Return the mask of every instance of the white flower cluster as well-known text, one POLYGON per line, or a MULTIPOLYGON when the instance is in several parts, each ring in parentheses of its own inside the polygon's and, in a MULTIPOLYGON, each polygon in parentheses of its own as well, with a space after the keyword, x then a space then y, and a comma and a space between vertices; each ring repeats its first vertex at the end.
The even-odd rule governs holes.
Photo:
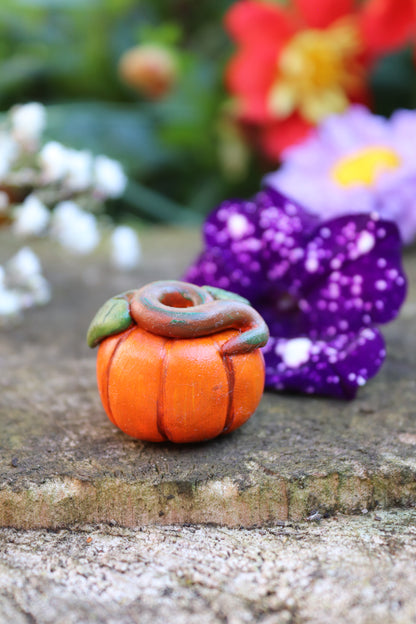
MULTIPOLYGON (((94 213, 99 212, 105 199, 121 197, 126 187, 127 178, 120 163, 103 155, 95 156, 87 150, 81 151, 69 148, 56 141, 50 141, 42 146, 41 142, 47 119, 46 107, 38 103, 30 103, 13 107, 6 120, 0 127, 0 224, 10 224, 11 233, 21 239, 47 235, 74 254, 87 254, 94 250, 101 240, 99 221, 94 213)), ((50 295, 37 258, 28 248, 24 248, 0 270, 0 319, 18 315, 20 310, 48 301, 50 295), (21 264, 21 274, 13 268, 18 260, 21 264)), ((110 257, 113 264, 120 269, 132 269, 138 265, 141 255, 140 243, 134 230, 126 226, 113 228, 110 240, 110 257)))
MULTIPOLYGON (((92 214, 80 208, 76 202, 69 200, 59 202, 52 212, 43 204, 35 194, 31 194, 15 209, 12 230, 15 235, 23 238, 43 235, 48 233, 51 238, 57 241, 65 248, 74 253, 82 255, 89 253, 95 249, 100 241, 100 235, 96 217, 92 214)), ((113 229, 110 240, 111 248, 110 256, 114 266, 123 269, 132 269, 139 264, 141 257, 141 250, 138 238, 133 229, 127 226, 118 226, 113 229)))
POLYGON ((61 183, 68 191, 79 192, 91 189, 97 198, 103 199, 119 197, 125 190, 127 179, 120 163, 103 155, 95 157, 88 151, 80 151, 67 148, 58 142, 52 141, 44 145, 39 154, 39 162, 41 173, 41 180, 42 184, 61 183))
POLYGON ((38 103, 30 103, 13 107, 6 122, 0 132, 0 182, 4 183, 9 175, 14 180, 19 172, 18 179, 22 180, 25 174, 28 181, 32 181, 35 186, 41 188, 46 185, 59 184, 69 193, 78 193, 84 191, 89 191, 101 200, 119 197, 125 190, 127 179, 120 163, 103 155, 94 157, 88 150, 81 151, 69 148, 56 141, 49 142, 40 148, 40 144, 47 120, 45 107, 38 103), (32 156, 31 166, 26 165, 28 155, 32 156), (25 161, 25 171, 21 171, 23 157, 25 161))
POLYGON ((39 259, 29 247, 23 248, 7 262, 5 266, 0 266, 0 326, 12 320, 20 318, 23 310, 38 305, 43 305, 49 302, 51 294, 49 285, 42 273, 42 269, 39 259))

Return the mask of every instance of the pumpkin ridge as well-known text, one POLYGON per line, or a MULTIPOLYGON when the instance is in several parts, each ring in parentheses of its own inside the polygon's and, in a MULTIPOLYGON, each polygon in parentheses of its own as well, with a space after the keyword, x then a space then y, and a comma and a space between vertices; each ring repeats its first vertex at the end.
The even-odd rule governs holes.
POLYGON ((233 423, 235 415, 233 400, 234 395, 235 377, 235 372, 232 359, 232 355, 224 354, 222 359, 223 359, 224 366, 227 376, 229 391, 227 410, 227 413, 224 427, 222 433, 226 433, 231 427, 233 423))
POLYGON ((159 433, 165 441, 170 441, 169 436, 167 435, 164 421, 165 413, 165 403, 164 399, 165 389, 165 384, 167 372, 167 368, 168 348, 169 340, 165 339, 163 343, 163 353, 161 365, 159 392, 157 400, 157 428, 159 433))
POLYGON ((118 340, 110 357, 108 363, 106 370, 106 382, 104 386, 106 396, 106 400, 109 412, 110 412, 109 416, 112 421, 116 426, 120 428, 116 418, 115 417, 111 406, 110 399, 109 385, 110 381, 110 375, 113 362, 114 362, 115 356, 119 349, 122 343, 125 342, 130 335, 137 326, 131 326, 127 331, 123 332, 118 340))
POLYGON ((213 340, 222 361, 226 374, 228 386, 228 397, 226 415, 224 426, 221 433, 226 433, 231 427, 233 423, 235 415, 233 400, 235 381, 235 372, 232 359, 232 356, 224 352, 216 340, 213 340))

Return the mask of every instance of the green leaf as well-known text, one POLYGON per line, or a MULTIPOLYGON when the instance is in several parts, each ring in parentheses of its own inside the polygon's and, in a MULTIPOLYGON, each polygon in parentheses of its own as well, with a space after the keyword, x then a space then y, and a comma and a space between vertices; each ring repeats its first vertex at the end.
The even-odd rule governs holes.
POLYGON ((56 105, 48 107, 48 124, 45 138, 58 141, 78 149, 88 149, 97 154, 105 154, 122 162, 132 172, 136 174, 143 174, 152 169, 164 165, 169 159, 169 150, 163 147, 157 139, 155 130, 151 119, 140 111, 137 104, 114 104, 102 102, 82 102, 56 105))
POLYGON ((165 221, 169 223, 186 224, 201 224, 201 217, 190 210, 188 210, 164 196, 134 181, 130 181, 124 195, 124 199, 138 215, 149 217, 153 220, 165 221))
POLYGON ((403 108, 413 108, 416 104, 416 75, 413 54, 413 50, 407 48, 384 57, 377 62, 372 72, 370 81, 374 105, 375 112, 385 115, 391 115, 396 109, 403 108))
POLYGON ((132 291, 116 296, 107 301, 98 311, 90 325, 87 334, 87 345, 92 348, 96 346, 103 340, 108 337, 122 332, 129 328, 133 323, 130 313, 129 302, 127 298, 132 291))

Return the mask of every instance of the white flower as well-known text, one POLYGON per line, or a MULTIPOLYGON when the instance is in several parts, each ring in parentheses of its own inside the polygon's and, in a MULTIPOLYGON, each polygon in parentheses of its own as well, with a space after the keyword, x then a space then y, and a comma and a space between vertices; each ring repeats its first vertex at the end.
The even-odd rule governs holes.
POLYGON ((42 104, 35 102, 16 106, 11 110, 10 119, 11 117, 12 133, 13 137, 26 149, 34 149, 37 145, 45 127, 46 123, 46 109, 42 104))
POLYGON ((32 277, 26 284, 26 291, 22 292, 21 303, 21 308, 29 308, 35 305, 44 305, 50 301, 51 297, 51 290, 48 282, 43 275, 37 274, 32 277))
POLYGON ((49 284, 43 275, 39 258, 27 247, 22 249, 6 263, 5 269, 0 266, 0 325, 2 316, 6 321, 10 318, 19 317, 23 310, 38 305, 43 305, 50 301, 51 293, 49 284))
MULTIPOLYGON (((0 290, 0 316, 9 317, 19 315, 21 308, 20 297, 18 292, 9 290, 0 290)), ((1 320, 0 323, 1 326, 1 320)))
POLYGON ((139 264, 141 257, 141 248, 139 240, 133 229, 127 226, 119 226, 114 229, 111 238, 111 260, 116 267, 127 270, 135 267, 139 264))
POLYGON ((62 246, 75 253, 84 254, 91 252, 96 247, 99 242, 100 238, 95 217, 91 214, 84 211, 73 201, 65 201, 58 204, 55 208, 52 218, 51 234, 62 246))
POLYGON ((114 198, 121 196, 125 189, 127 182, 127 178, 120 163, 103 155, 101 155, 96 157, 94 163, 95 189, 101 196, 114 198))
POLYGON ((20 206, 16 208, 14 213, 13 232, 18 236, 24 237, 40 235, 46 228, 50 219, 50 212, 35 194, 30 194, 20 206))
POLYGON ((66 156, 67 160, 66 165, 66 174, 65 183, 68 188, 74 191, 81 191, 85 190, 91 186, 93 181, 93 173, 92 169, 93 165, 93 159, 92 154, 88 151, 81 151, 70 149, 68 149, 66 156))
POLYGON ((20 299, 19 294, 15 291, 8 290, 6 284, 6 278, 5 269, 0 265, 0 327, 1 325, 1 317, 12 317, 18 315, 20 311, 20 299))
POLYGON ((60 143, 55 141, 52 141, 45 144, 41 150, 39 156, 41 170, 42 182, 47 183, 56 182, 62 179, 66 175, 68 168, 68 149, 60 143))
POLYGON ((41 264, 36 254, 28 247, 24 247, 8 261, 5 267, 6 271, 6 283, 16 286, 24 285, 28 283, 28 281, 34 277, 42 274, 41 264))
POLYGON ((19 153, 19 149, 18 145, 11 135, 5 132, 0 132, 0 179, 2 179, 8 174, 12 164, 17 157, 19 153))

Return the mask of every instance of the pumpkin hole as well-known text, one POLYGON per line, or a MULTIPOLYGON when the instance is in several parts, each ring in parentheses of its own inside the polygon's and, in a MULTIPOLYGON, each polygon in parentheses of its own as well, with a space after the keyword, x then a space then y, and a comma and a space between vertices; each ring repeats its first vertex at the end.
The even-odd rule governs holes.
POLYGON ((173 293, 168 293, 164 294, 160 300, 162 304, 170 307, 179 308, 186 308, 195 306, 192 300, 186 298, 180 293, 171 292, 173 293))

